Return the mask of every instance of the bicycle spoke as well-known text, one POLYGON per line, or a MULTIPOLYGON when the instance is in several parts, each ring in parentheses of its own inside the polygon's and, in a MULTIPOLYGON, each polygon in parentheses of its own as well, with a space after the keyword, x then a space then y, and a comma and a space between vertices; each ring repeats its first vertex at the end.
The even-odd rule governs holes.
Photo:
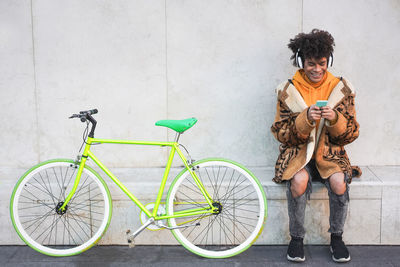
MULTIPOLYGON (((49 215, 52 211, 51 209, 50 211, 43 215, 39 215, 39 214, 37 215, 33 214, 31 215, 19 216, 23 218, 25 217, 29 217, 32 218, 32 217, 34 218, 26 221, 21 221, 21 225, 22 224, 26 224, 33 221, 37 221, 40 220, 45 217, 48 217, 49 215)), ((30 224, 26 229, 29 229, 31 226, 30 224)), ((35 223, 31 224, 33 225, 35 223)))
POLYGON ((212 166, 211 171, 213 175, 215 183, 214 194, 215 192, 216 199, 219 199, 217 187, 218 183, 219 176, 220 166, 218 166, 218 171, 216 176, 215 172, 215 168, 213 167, 212 166))
POLYGON ((79 189, 75 192, 73 197, 71 199, 72 202, 74 202, 76 198, 80 197, 81 195, 80 196, 80 191, 81 191, 86 188, 89 187, 90 187, 90 185, 94 182, 91 182, 88 184, 87 185, 83 186, 86 182, 89 177, 90 176, 87 176, 84 182, 79 189))
MULTIPOLYGON (((37 220, 41 220, 41 219, 46 217, 52 212, 54 211, 52 210, 49 211, 43 215, 41 217, 39 214, 39 218, 37 220)), ((27 222, 31 222, 31 221, 36 220, 36 217, 35 219, 29 220, 29 221, 21 222, 21 224, 26 224, 27 222)), ((34 223, 25 228, 26 230, 30 228, 34 223)))
MULTIPOLYGON (((54 197, 52 196, 48 193, 49 192, 44 191, 38 187, 34 185, 29 183, 29 184, 27 182, 27 185, 29 185, 44 193, 50 196, 50 197, 54 197)), ((25 190, 27 190, 26 187, 25 190)))
POLYGON ((72 240, 74 243, 74 244, 78 244, 73 237, 73 236, 70 231, 71 226, 70 225, 69 220, 68 223, 66 218, 69 216, 67 215, 65 219, 66 223, 67 221, 68 227, 69 228, 66 228, 69 235, 68 234, 69 240, 69 244, 71 244, 71 238, 72 240))
POLYGON ((73 168, 74 169, 68 181, 65 186, 66 187, 68 187, 69 186, 72 179, 75 175, 76 170, 77 169, 73 168))
MULTIPOLYGON (((66 188, 65 183, 67 179, 67 176, 69 168, 66 168, 66 171, 64 175, 63 174, 62 183, 62 196, 64 200, 66 197, 65 192, 66 194, 66 188)), ((61 170, 61 167, 60 168, 61 170)))
MULTIPOLYGON (((192 199, 192 198, 181 192, 179 193, 183 195, 186 197, 187 197, 188 201, 189 200, 194 202, 190 202, 190 204, 194 205, 201 208, 205 207, 206 206, 199 203, 196 203, 198 202, 192 199)), ((186 202, 188 202, 187 199, 186 202)))
POLYGON ((218 187, 217 185, 217 193, 218 191, 217 195, 219 195, 219 191, 221 188, 221 186, 223 182, 225 179, 226 174, 228 170, 227 168, 223 168, 225 169, 225 173, 223 175, 221 179, 221 181, 219 185, 218 187))
MULTIPOLYGON (((80 195, 76 197, 74 197, 76 198, 72 201, 69 203, 74 203, 75 205, 75 199, 78 199, 82 196, 84 196, 84 195, 80 195)), ((92 197, 93 198, 95 198, 102 195, 101 191, 100 193, 97 194, 92 197)), ((85 200, 81 200, 83 201, 76 203, 79 204, 83 202, 89 200, 86 198, 83 199, 85 200)), ((88 193, 89 194, 90 194, 89 190, 88 193)))
POLYGON ((216 192, 214 185, 214 184, 211 180, 210 176, 207 170, 207 168, 205 168, 205 171, 209 181, 210 181, 210 184, 213 190, 213 199, 215 199, 215 190, 216 192))
POLYGON ((33 179, 45 189, 49 196, 50 195, 52 198, 54 206, 56 204, 55 197, 47 187, 40 173, 39 174, 41 181, 42 179, 43 185, 39 182, 38 182, 34 176, 33 179))
MULTIPOLYGON (((234 209, 236 210, 248 212, 252 213, 259 214, 259 212, 246 209, 243 209, 235 207, 234 209)), ((229 210, 233 208, 227 209, 224 205, 224 210, 229 210)))
MULTIPOLYGON (((244 200, 246 201, 236 206, 237 207, 243 206, 244 205, 250 202, 255 201, 251 199, 249 200, 244 200)), ((229 204, 231 205, 227 205, 226 208, 227 209, 231 208, 233 204, 229 204)))
MULTIPOLYGON (((103 213, 99 212, 92 211, 90 210, 86 210, 82 208, 71 208, 68 210, 75 211, 80 211, 78 210, 85 211, 90 211, 90 213, 99 214, 99 215, 103 215, 103 213)), ((90 207, 90 205, 87 205, 87 207, 90 207)))
MULTIPOLYGON (((197 238, 199 238, 203 233, 206 229, 207 229, 206 233, 205 234, 202 239, 201 239, 199 243, 201 244, 201 242, 205 239, 203 238, 208 237, 208 232, 210 231, 211 227, 208 227, 208 228, 204 228, 203 231, 200 232, 196 237, 196 238, 194 238, 192 242, 196 244, 196 242, 197 238)), ((210 225, 210 220, 212 220, 211 225, 212 224, 213 224, 216 218, 217 217, 215 217, 211 219, 209 216, 209 220, 208 225, 210 225)))
MULTIPOLYGON (((85 242, 86 241, 82 239, 81 235, 79 235, 76 231, 74 227, 70 227, 77 237, 79 237, 83 244, 85 242)), ((73 237, 74 236, 70 234, 71 237, 75 243, 76 244, 78 244, 78 241, 77 243, 73 237)), ((70 224, 69 222, 68 220, 68 224, 70 224)))
MULTIPOLYGON (((237 243, 240 243, 240 239, 239 241, 237 234, 233 233, 228 227, 229 232, 231 233, 235 240, 237 240, 237 243)), ((244 234, 243 233, 240 229, 239 227, 234 227, 234 230, 236 230, 241 233, 242 237, 245 239, 246 239, 246 235, 244 234)), ((221 220, 225 219, 223 218, 225 217, 221 216, 221 220)))
POLYGON ((61 185, 60 184, 58 178, 58 174, 57 176, 55 168, 52 168, 54 175, 55 178, 58 186, 60 190, 60 194, 58 198, 59 199, 61 199, 62 189, 61 185))
POLYGON ((89 238, 92 237, 86 233, 86 232, 82 227, 81 223, 85 226, 90 230, 91 228, 87 225, 93 226, 90 224, 85 223, 81 218, 80 220, 80 216, 77 215, 77 216, 79 219, 79 220, 74 218, 74 215, 72 211, 70 214, 72 219, 73 219, 85 235, 89 238))
MULTIPOLYGON (((212 242, 213 240, 213 226, 217 218, 217 216, 214 217, 214 218, 209 220, 208 227, 206 232, 201 240, 200 240, 199 244, 203 244, 202 243, 205 237, 206 239, 206 240, 205 244, 209 244, 208 239, 209 235, 208 234, 210 231, 211 229, 211 242, 209 243, 214 243, 212 242), (211 222, 209 221, 211 220, 211 222)), ((192 241, 195 242, 195 240, 192 241)))
MULTIPOLYGON (((200 190, 196 187, 194 187, 198 190, 193 189, 193 188, 183 184, 182 186, 186 186, 184 187, 194 192, 195 193, 199 194, 200 196, 204 196, 203 195, 200 190)), ((198 186, 194 184, 196 183, 191 182, 193 181, 188 181, 193 187, 196 186, 198 186)))
MULTIPOLYGON (((53 222, 50 226, 50 227, 44 229, 42 233, 35 238, 38 239, 39 241, 39 239, 45 232, 49 230, 49 233, 43 238, 43 242, 46 239, 49 234, 53 231, 55 225, 56 227, 56 224, 57 226, 59 219, 60 221, 62 216, 58 216, 60 217, 55 220, 53 216, 53 222)), ((55 232, 56 233, 57 233, 57 227, 55 232)), ((56 234, 55 235, 56 238, 56 234)))
MULTIPOLYGON (((49 240, 47 244, 50 245, 50 243, 52 235, 52 230, 50 233, 49 240)), ((54 222, 56 217, 55 213, 53 216, 53 224, 54 222)), ((55 235, 56 237, 56 232, 55 235)), ((44 241, 43 242, 44 244, 44 241)))
MULTIPOLYGON (((238 184, 237 184, 239 180, 236 180, 235 184, 231 187, 233 188, 229 190, 229 188, 227 188, 227 192, 224 194, 222 198, 225 199, 229 199, 229 197, 231 197, 233 191, 238 187, 244 182, 247 180, 243 180, 238 184)), ((238 179, 240 177, 239 175, 238 179)))
MULTIPOLYGON (((36 203, 30 202, 20 202, 20 203, 33 205, 36 204, 36 206, 25 207, 23 208, 18 208, 18 210, 22 210, 34 208, 38 208, 38 205, 37 204, 41 205, 39 206, 50 208, 51 210, 54 208, 49 205, 43 202, 34 202, 36 203)), ((19 217, 23 217, 25 216, 21 216, 19 217)))
POLYGON ((47 206, 52 209, 54 208, 50 206, 51 205, 46 204, 43 202, 37 202, 41 200, 37 199, 35 195, 28 190, 29 189, 24 188, 24 192, 25 191, 31 195, 31 196, 35 198, 33 199, 26 197, 28 196, 21 195, 21 197, 23 197, 39 204, 39 203, 47 206))
MULTIPOLYGON (((44 218, 38 225, 31 233, 32 234, 40 227, 41 227, 44 222, 46 218, 44 218)), ((36 237, 36 239, 40 239, 38 238, 46 231, 54 225, 52 223, 49 228, 45 228, 45 230, 40 235, 36 237)), ((58 222, 59 218, 56 220, 56 224, 58 222)))
MULTIPOLYGON (((234 233, 232 233, 232 232, 229 228, 229 226, 228 228, 224 222, 223 224, 221 217, 218 217, 219 221, 217 219, 217 221, 222 229, 222 226, 222 225, 225 227, 223 227, 225 235, 225 237, 229 239, 231 245, 234 245, 235 244, 234 241, 231 240, 225 231, 226 228, 232 235, 235 240, 236 238, 236 237, 234 233), (221 226, 221 222, 222 224, 221 226)), ((239 243, 239 240, 238 241, 239 243)))
MULTIPOLYGON (((195 220, 192 222, 199 222, 203 219, 212 215, 208 214, 206 215, 202 215, 200 216, 195 220)), ((191 230, 188 234, 189 237, 191 233, 195 230, 196 230, 196 227, 192 227, 194 228, 191 228, 191 230)), ((189 229, 190 228, 184 228, 183 231, 185 231, 189 229)))
POLYGON ((236 219, 235 217, 234 219, 234 216, 228 212, 227 211, 226 216, 224 215, 220 215, 223 217, 234 221, 242 225, 244 229, 245 228, 248 232, 252 232, 249 230, 247 230, 249 229, 244 226, 254 227, 254 225, 248 224, 236 219))

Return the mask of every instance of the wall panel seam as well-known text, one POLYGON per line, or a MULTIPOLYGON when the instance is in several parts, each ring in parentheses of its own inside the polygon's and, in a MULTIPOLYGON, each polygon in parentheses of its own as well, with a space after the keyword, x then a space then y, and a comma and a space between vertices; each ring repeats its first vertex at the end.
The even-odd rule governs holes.
MULTIPOLYGON (((169 100, 168 98, 169 94, 168 89, 169 91, 168 82, 168 33, 167 14, 167 0, 164 0, 164 15, 165 33, 164 31, 165 37, 165 83, 166 111, 166 119, 169 119, 169 100)), ((165 130, 166 136, 166 140, 169 141, 169 132, 167 127, 165 130)), ((167 162, 168 156, 168 150, 166 150, 165 155, 165 159, 167 162)))
POLYGON ((31 4, 30 7, 31 23, 31 27, 32 47, 32 56, 33 72, 34 90, 35 116, 36 136, 36 142, 35 144, 37 156, 37 162, 40 162, 40 134, 39 125, 38 104, 38 98, 36 72, 35 52, 34 31, 33 7, 33 0, 30 1, 31 4))
POLYGON ((304 27, 303 29, 304 25, 304 1, 306 0, 302 0, 301 5, 301 32, 305 31, 304 30, 304 27))

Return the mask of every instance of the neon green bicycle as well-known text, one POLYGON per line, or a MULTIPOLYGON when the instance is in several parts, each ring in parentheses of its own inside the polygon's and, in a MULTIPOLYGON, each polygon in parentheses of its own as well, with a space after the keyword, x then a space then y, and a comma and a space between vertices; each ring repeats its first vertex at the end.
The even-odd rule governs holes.
POLYGON ((101 139, 93 138, 97 122, 92 115, 97 113, 96 109, 73 114, 70 118, 78 118, 87 125, 84 134, 84 151, 76 160, 60 159, 51 160, 38 164, 27 171, 18 181, 11 196, 10 211, 14 227, 21 239, 33 249, 50 256, 67 256, 76 255, 88 249, 98 242, 109 226, 112 212, 112 199, 108 188, 101 176, 86 164, 88 158, 92 159, 131 200, 141 209, 145 219, 139 229, 133 233, 128 233, 128 243, 134 244, 134 238, 146 228, 171 230, 177 241, 190 251, 201 256, 211 258, 222 258, 234 256, 248 249, 255 241, 261 233, 267 216, 267 203, 264 191, 258 179, 246 168, 240 164, 227 159, 211 158, 194 162, 186 159, 180 147, 186 148, 178 143, 180 135, 191 127, 198 121, 194 118, 183 120, 162 120, 155 123, 159 126, 165 126, 177 132, 174 142, 157 142, 101 139), (89 149, 95 144, 122 144, 170 147, 170 152, 157 197, 153 205, 143 205, 89 149), (172 181, 165 202, 161 201, 173 159, 177 152, 185 167, 172 181))

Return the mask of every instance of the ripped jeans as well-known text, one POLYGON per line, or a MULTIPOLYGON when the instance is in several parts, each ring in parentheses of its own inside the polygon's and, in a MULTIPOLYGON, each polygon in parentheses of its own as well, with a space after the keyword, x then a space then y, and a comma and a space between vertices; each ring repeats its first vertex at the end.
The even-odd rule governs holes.
POLYGON ((305 167, 305 169, 309 175, 309 179, 306 191, 304 194, 296 198, 293 198, 291 190, 291 182, 287 180, 287 193, 289 221, 289 229, 291 237, 304 238, 305 235, 304 222, 306 203, 309 198, 312 191, 312 180, 318 180, 325 185, 328 191, 329 199, 330 214, 329 221, 330 225, 329 232, 333 234, 342 234, 344 225, 347 215, 349 199, 349 193, 348 178, 346 174, 344 178, 346 183, 346 192, 342 195, 336 195, 331 189, 329 179, 322 179, 315 166, 315 161, 311 160, 305 167))

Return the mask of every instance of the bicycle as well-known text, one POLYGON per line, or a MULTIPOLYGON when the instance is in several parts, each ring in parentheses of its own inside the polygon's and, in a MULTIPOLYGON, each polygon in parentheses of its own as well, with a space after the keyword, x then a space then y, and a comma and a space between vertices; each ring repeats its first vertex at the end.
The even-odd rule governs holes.
POLYGON ((109 190, 105 182, 97 172, 86 164, 89 158, 140 208, 145 219, 140 228, 133 233, 127 233, 127 240, 130 245, 134 246, 134 238, 145 229, 169 229, 180 244, 193 253, 207 258, 222 258, 234 256, 248 249, 262 232, 267 215, 267 201, 262 186, 256 177, 246 168, 240 164, 230 160, 218 158, 209 158, 193 162, 185 146, 178 143, 181 134, 192 127, 198 120, 194 118, 183 120, 163 120, 155 122, 157 126, 165 126, 177 132, 174 142, 163 142, 101 139, 93 137, 97 122, 92 115, 98 112, 94 109, 73 114, 70 118, 77 118, 86 123, 81 150, 84 145, 83 153, 76 160, 56 159, 43 162, 29 169, 18 181, 11 196, 10 213, 13 225, 20 238, 29 246, 39 252, 52 256, 72 256, 83 252, 97 243, 106 231, 110 223, 112 211, 112 202, 109 190), (170 152, 156 200, 153 204, 147 206, 140 202, 90 150, 93 144, 122 144, 169 147, 170 152), (168 191, 164 207, 161 201, 173 159, 177 152, 184 165, 183 169, 173 180, 168 191), (186 159, 180 147, 184 148, 190 160, 186 159))

